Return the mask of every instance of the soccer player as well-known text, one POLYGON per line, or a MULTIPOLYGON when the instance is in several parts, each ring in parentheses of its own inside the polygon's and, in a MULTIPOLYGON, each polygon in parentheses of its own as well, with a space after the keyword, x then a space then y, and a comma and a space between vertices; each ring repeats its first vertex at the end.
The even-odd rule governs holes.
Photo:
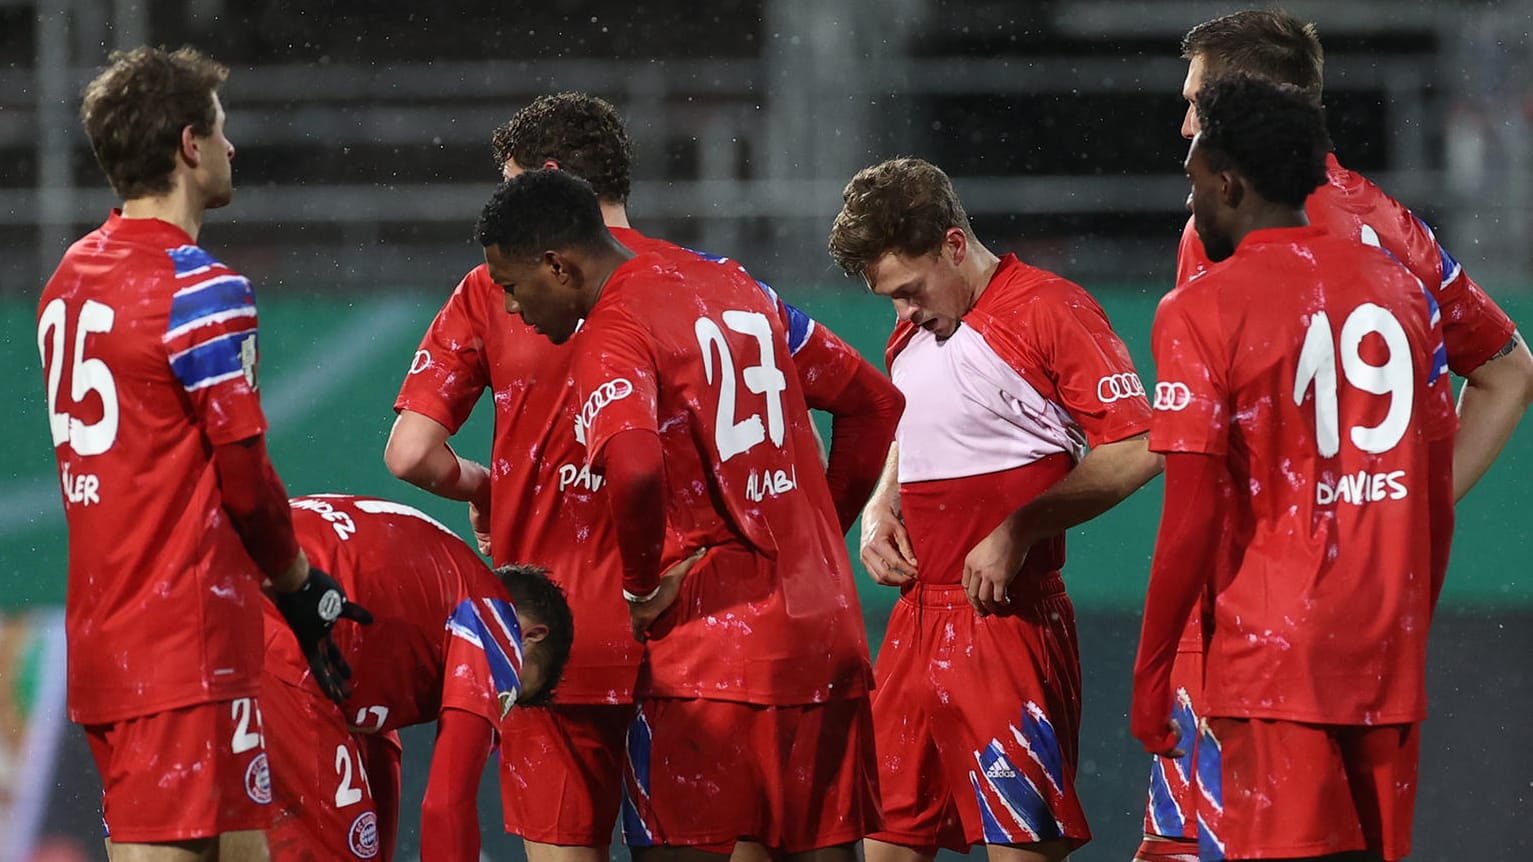
POLYGON ((868 690, 871 675, 857 597, 799 381, 788 366, 788 337, 770 297, 743 271, 698 256, 635 254, 606 231, 592 186, 564 171, 538 168, 505 183, 485 207, 477 228, 491 276, 525 320, 555 343, 571 342, 580 409, 573 423, 593 474, 601 476, 622 560, 621 590, 634 633, 647 641, 638 694, 642 702, 628 736, 625 832, 630 847, 728 854, 745 841, 773 854, 849 860, 875 814, 868 690))
POLYGON ((1390 254, 1308 222, 1304 201, 1326 178, 1327 139, 1322 111, 1301 91, 1241 75, 1208 83, 1195 95, 1199 126, 1187 159, 1194 226, 1213 267, 1162 299, 1152 333, 1157 375, 1151 446, 1166 455, 1166 499, 1152 567, 1135 675, 1132 731, 1152 754, 1180 755, 1183 731, 1173 720, 1172 664, 1185 622, 1206 589, 1214 594, 1195 766, 1201 783, 1197 813, 1202 859, 1326 858, 1351 851, 1394 861, 1408 854, 1416 780, 1419 722, 1425 715, 1424 670, 1427 631, 1446 568, 1453 521, 1452 435, 1455 423, 1434 293, 1390 254))
POLYGON ((1072 606, 1063 586, 1064 531, 1111 508, 1159 472, 1159 459, 1147 451, 1148 404, 1128 353, 1097 303, 1081 287, 1011 256, 997 257, 979 242, 945 172, 924 161, 902 157, 865 169, 849 182, 829 240, 831 255, 847 274, 863 278, 874 294, 891 298, 899 319, 886 351, 891 374, 907 400, 885 476, 863 516, 863 560, 878 583, 901 587, 878 662, 873 706, 885 824, 865 842, 869 862, 929 861, 940 847, 959 851, 984 843, 994 861, 1059 860, 1090 837, 1073 784, 1081 703, 1079 664, 1072 606))
MULTIPOLYGON (((1305 202, 1310 223, 1387 250, 1431 288, 1440 307, 1450 369, 1467 378, 1458 405, 1461 429, 1454 442, 1454 498, 1462 498, 1493 462, 1533 398, 1533 357, 1510 319, 1439 243, 1426 224, 1364 177, 1341 166, 1334 153, 1326 153, 1326 181, 1305 202)), ((1183 38, 1182 55, 1190 62, 1182 94, 1189 104, 1180 131, 1189 140, 1198 131, 1195 97, 1204 82, 1228 73, 1242 73, 1302 89, 1318 106, 1323 88, 1323 52, 1314 26, 1278 10, 1248 10, 1217 18, 1196 26, 1183 38)), ((1184 759, 1155 761, 1144 823, 1145 841, 1138 857, 1144 862, 1196 857, 1196 770, 1192 768, 1202 671, 1203 625, 1197 617, 1189 621, 1173 676, 1182 714, 1184 759)), ((1190 217, 1180 243, 1176 284, 1181 285, 1210 266, 1190 217)))
MULTIPOLYGON (((507 309, 505 293, 480 265, 463 279, 426 334, 394 407, 400 412, 384 455, 393 473, 443 496, 472 500, 480 543, 496 563, 524 560, 548 567, 569 592, 580 635, 556 703, 546 710, 512 711, 501 731, 506 831, 522 836, 532 862, 603 862, 621 804, 623 755, 642 647, 634 640, 619 589, 621 570, 614 528, 601 492, 602 478, 589 470, 573 422, 580 405, 569 381, 574 348, 549 342, 507 309), (447 444, 487 387, 495 396, 494 472, 452 453, 447 444)), ((828 329, 762 287, 788 332, 788 352, 809 406, 833 413, 833 433, 826 473, 842 528, 850 526, 875 481, 904 402, 893 384, 828 329)), ((588 180, 598 193, 604 223, 628 248, 691 259, 697 254, 631 229, 627 212, 633 149, 615 107, 591 95, 567 93, 540 97, 514 115, 494 136, 494 163, 508 180, 527 168, 558 167, 588 180)))
POLYGON ((257 315, 251 283, 195 244, 206 211, 231 202, 233 153, 217 91, 229 70, 192 48, 168 51, 146 47, 116 54, 84 91, 82 120, 97 160, 124 205, 69 249, 42 293, 37 325, 52 439, 59 466, 70 541, 67 611, 70 719, 84 725, 104 786, 104 817, 112 859, 266 858, 261 830, 269 821, 270 783, 257 697, 262 656, 261 582, 268 578, 319 687, 333 699, 344 695, 346 670, 327 634, 337 618, 368 619, 322 570, 310 566, 294 537, 283 486, 267 456, 257 384, 257 315))
POLYGON ((398 728, 436 721, 438 730, 421 817, 423 860, 478 860, 480 845, 476 793, 499 723, 511 706, 547 703, 569 654, 574 628, 564 594, 540 569, 506 565, 493 572, 456 535, 418 510, 386 500, 342 495, 316 495, 291 500, 294 526, 303 550, 373 612, 377 621, 367 629, 337 634, 336 644, 354 671, 352 695, 338 708, 306 680, 296 643, 284 628, 273 624, 276 610, 268 604, 266 668, 262 699, 266 729, 274 736, 270 747, 275 822, 268 835, 274 861, 391 858, 398 824, 399 766, 398 728))

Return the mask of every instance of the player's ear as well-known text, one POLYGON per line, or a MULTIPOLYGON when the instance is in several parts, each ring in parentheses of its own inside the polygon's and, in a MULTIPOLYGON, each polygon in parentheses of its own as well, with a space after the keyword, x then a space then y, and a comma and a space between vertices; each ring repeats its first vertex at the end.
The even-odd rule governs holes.
POLYGON ((967 236, 961 228, 951 227, 945 233, 943 239, 943 248, 950 252, 954 265, 960 265, 966 257, 967 251, 967 236))
POLYGON ((196 168, 200 166, 201 158, 198 140, 192 126, 188 125, 182 128, 177 155, 191 168, 196 168))
POLYGON ((553 159, 546 159, 541 167, 545 169, 550 169, 557 170, 561 169, 560 163, 553 159))
POLYGON ((1240 206, 1247 191, 1245 178, 1233 171, 1227 170, 1219 172, 1219 195, 1222 203, 1226 206, 1233 209, 1240 206))
POLYGON ((546 250, 542 256, 542 262, 561 284, 568 283, 571 273, 570 261, 561 254, 552 250, 546 250))
POLYGON ((549 627, 541 623, 528 623, 524 620, 524 624, 522 627, 522 642, 524 645, 539 642, 547 638, 549 634, 549 627))

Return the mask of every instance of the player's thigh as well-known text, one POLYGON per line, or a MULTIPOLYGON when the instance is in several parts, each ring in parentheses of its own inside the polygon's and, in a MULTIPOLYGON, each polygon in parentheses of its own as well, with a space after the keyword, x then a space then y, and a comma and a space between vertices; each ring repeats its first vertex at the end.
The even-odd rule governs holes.
MULTIPOLYGON (((936 749, 931 721, 932 691, 930 646, 944 633, 944 614, 956 609, 922 607, 916 593, 902 596, 892 610, 875 669, 875 685, 871 705, 882 823, 864 846, 869 862, 914 862, 932 858, 939 848, 968 849, 954 804, 953 792, 936 749)), ((953 598, 969 608, 960 591, 953 598)))
POLYGON ((935 699, 931 719, 934 739, 969 843, 1022 846, 1041 845, 1035 852, 1052 853, 1050 842, 1066 838, 1076 848, 1090 840, 1090 831, 1074 782, 1080 711, 1079 663, 1074 644, 1073 609, 1061 594, 1026 602, 1014 599, 1015 615, 983 617, 955 610, 946 635, 933 647, 932 660, 935 699))
POLYGON ((556 705, 544 708, 517 708, 510 711, 501 726, 500 779, 506 832, 523 837, 531 862, 569 862, 563 854, 554 859, 546 848, 607 848, 623 801, 627 740, 635 709, 632 704, 556 705))
POLYGON ((1181 856, 1197 857, 1197 800, 1198 796, 1197 747, 1201 733, 1203 657, 1201 652, 1178 652, 1173 663, 1171 681, 1175 699, 1172 716, 1181 732, 1178 748, 1185 753, 1177 758, 1152 756, 1149 785, 1143 827, 1146 838, 1138 855, 1144 862, 1156 862, 1181 856))
POLYGON ((548 844, 523 839, 523 845, 528 862, 608 862, 610 854, 607 846, 581 846, 548 844))
POLYGON ((381 852, 376 808, 363 754, 338 707, 313 688, 291 685, 269 678, 263 691, 272 766, 273 822, 267 834, 271 857, 278 862, 308 862, 312 860, 367 860, 377 858, 381 852))
POLYGON ((249 697, 189 706, 106 725, 87 726, 87 739, 103 783, 103 821, 116 853, 134 855, 164 846, 166 852, 203 852, 201 841, 229 832, 264 829, 270 822, 271 786, 258 698, 249 697), (178 764, 180 768, 168 770, 161 764, 178 764))
POLYGON ((819 848, 803 852, 787 854, 785 858, 789 862, 856 862, 856 843, 848 843, 829 847, 819 848))
POLYGON ((1021 846, 1013 845, 989 844, 986 849, 989 862, 1060 862, 1068 857, 1075 844, 1068 839, 1059 838, 1021 846))
POLYGON ((1367 850, 1361 822, 1353 800, 1341 745, 1334 727, 1273 720, 1212 717, 1205 720, 1206 731, 1199 748, 1204 778, 1199 811, 1202 860, 1309 859, 1367 850))
POLYGON ((225 833, 216 838, 164 844, 139 844, 106 842, 108 857, 114 862, 213 862, 270 862, 264 831, 257 830, 242 830, 225 833))

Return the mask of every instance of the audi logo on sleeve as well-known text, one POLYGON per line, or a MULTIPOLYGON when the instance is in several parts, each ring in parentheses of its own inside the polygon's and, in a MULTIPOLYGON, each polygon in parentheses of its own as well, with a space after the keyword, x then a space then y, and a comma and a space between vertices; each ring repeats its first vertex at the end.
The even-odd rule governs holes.
POLYGON ((612 402, 627 397, 633 393, 633 386, 627 379, 620 378, 604 383, 591 393, 575 420, 575 434, 577 441, 582 445, 586 445, 586 432, 600 411, 612 402))
POLYGON ((1146 392, 1137 374, 1131 372, 1110 375, 1101 378, 1098 383, 1097 392, 1099 400, 1104 404, 1134 397, 1145 397, 1146 392))
POLYGON ((1191 396, 1190 389, 1186 384, 1179 382, 1160 382, 1156 384, 1153 410, 1174 411, 1182 411, 1189 405, 1191 396))

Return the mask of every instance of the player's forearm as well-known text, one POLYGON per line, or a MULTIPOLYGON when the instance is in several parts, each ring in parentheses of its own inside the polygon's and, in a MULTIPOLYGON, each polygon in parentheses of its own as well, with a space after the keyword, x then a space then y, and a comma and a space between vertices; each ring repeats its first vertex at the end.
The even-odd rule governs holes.
POLYGON ((1180 637, 1217 558, 1219 530, 1210 528, 1222 500, 1227 474, 1221 460, 1211 455, 1173 454, 1167 458, 1164 504, 1154 552, 1134 673, 1134 719, 1136 732, 1152 730, 1165 723, 1171 708, 1170 675, 1180 637))
POLYGON ((1488 360, 1469 375, 1462 390, 1458 406, 1460 429, 1454 441, 1452 465, 1454 500, 1461 499, 1482 477, 1503 448, 1533 400, 1533 357, 1526 344, 1520 343, 1508 355, 1488 360))
POLYGON ((852 381, 843 392, 834 415, 827 478, 843 532, 851 528, 871 494, 880 483, 886 460, 880 456, 891 446, 904 404, 903 396, 893 383, 864 362, 852 381))
POLYGON ((248 439, 215 447, 213 455, 223 507, 247 552, 260 570, 280 592, 290 592, 299 588, 307 577, 308 565, 299 548, 293 528, 286 490, 269 459, 263 436, 259 435, 248 439))
POLYGON ((623 568, 623 588, 631 597, 649 597, 659 586, 661 558, 665 533, 664 480, 663 450, 658 435, 649 430, 627 430, 617 434, 607 443, 602 455, 606 491, 616 531, 623 568))
POLYGON ((480 837, 477 819, 477 796, 479 781, 494 742, 494 730, 484 718, 459 709, 445 709, 441 714, 421 816, 421 862, 477 862, 480 850, 480 837))
POLYGON ((898 442, 891 442, 878 480, 864 507, 865 510, 876 509, 898 515, 900 510, 898 472, 898 442))
POLYGON ((488 502, 490 478, 488 469, 474 461, 460 457, 448 443, 450 433, 448 429, 426 416, 406 410, 397 417, 385 449, 384 457, 386 465, 394 476, 447 499, 480 503, 488 502))
POLYGON ((1007 523, 1024 547, 1097 517, 1122 501, 1160 472, 1163 466, 1162 457, 1147 450, 1148 435, 1138 436, 1096 447, 1068 474, 1010 516, 1007 523))

